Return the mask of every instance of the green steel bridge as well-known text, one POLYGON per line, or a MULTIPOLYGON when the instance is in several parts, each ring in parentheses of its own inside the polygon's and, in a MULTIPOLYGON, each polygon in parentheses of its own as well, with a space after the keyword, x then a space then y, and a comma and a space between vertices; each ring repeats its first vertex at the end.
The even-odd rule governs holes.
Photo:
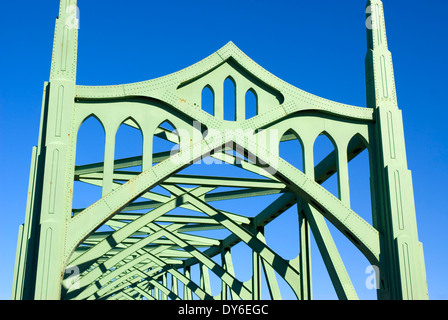
MULTIPOLYGON (((285 299, 284 286, 299 300, 313 299, 310 244, 313 237, 339 300, 359 298, 330 231, 330 225, 352 244, 377 272, 377 299, 428 299, 422 244, 418 240, 411 174, 407 167, 402 118, 397 102, 391 53, 388 49, 382 1, 372 0, 367 2, 366 106, 353 106, 325 99, 296 88, 273 75, 252 60, 231 42, 196 64, 174 73, 148 81, 108 86, 83 86, 76 83, 78 29, 75 0, 61 0, 55 28, 50 78, 44 85, 41 122, 38 146, 33 148, 26 216, 19 233, 12 299, 146 299, 259 300, 263 283, 270 299, 285 299), (371 223, 351 208, 348 163, 363 152, 368 152, 372 210, 371 223), (266 233, 271 223, 293 208, 297 243, 298 250, 296 258, 286 258, 271 245, 266 233), (105 135, 99 162, 79 163, 81 155, 78 134, 88 119, 98 122, 105 135), (116 133, 123 126, 141 134, 142 146, 139 154, 121 158, 116 153, 116 133), (293 140, 299 142, 301 169, 280 156, 279 146, 293 140), (313 151, 315 140, 324 134, 334 146, 334 150, 316 164, 313 151), (234 269, 243 263, 250 272, 249 280, 239 278, 234 269), (231 114, 226 108, 224 88, 228 83, 232 89, 231 114), (336 179, 338 192, 335 196, 322 185, 331 178, 336 179), (74 197, 92 197, 97 192, 98 197, 77 207, 74 197), (78 192, 84 185, 100 191, 82 195, 78 192), (235 252, 240 245, 247 249, 244 261, 235 252), (240 204, 242 199, 254 205, 258 212, 240 204), (258 211, 265 198, 273 200, 258 211)), ((279 231, 275 236, 281 238, 286 236, 279 231)))

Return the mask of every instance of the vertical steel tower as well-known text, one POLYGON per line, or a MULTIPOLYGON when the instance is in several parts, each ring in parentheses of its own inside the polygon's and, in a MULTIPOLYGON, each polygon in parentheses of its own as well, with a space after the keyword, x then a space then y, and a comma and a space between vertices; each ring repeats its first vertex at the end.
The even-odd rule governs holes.
MULTIPOLYGON (((339 299, 359 299, 329 228, 329 223, 358 250, 375 269, 379 277, 377 295, 379 299, 428 299, 422 244, 418 240, 411 174, 407 165, 401 110, 398 108, 391 54, 388 49, 382 1, 367 1, 367 27, 368 49, 366 60, 367 106, 358 107, 327 100, 303 91, 279 79, 257 64, 230 42, 209 57, 185 69, 163 77, 142 82, 109 86, 84 86, 76 84, 77 46, 78 32, 75 0, 61 0, 55 28, 50 79, 45 83, 38 146, 33 148, 25 224, 20 227, 12 299, 261 299, 261 287, 266 286, 270 299, 283 299, 283 285, 287 285, 297 299, 312 299, 311 236, 316 244, 339 299), (351 208, 348 163, 363 152, 368 152, 371 184, 372 224, 351 208), (288 259, 272 246, 267 236, 270 224, 291 209, 295 210, 298 252, 296 258, 288 259), (101 161, 79 164, 78 132, 88 118, 97 121, 105 134, 101 161), (138 132, 142 138, 141 153, 120 159, 116 152, 116 134, 122 126, 138 132), (303 168, 298 168, 279 155, 279 144, 298 139, 302 152, 303 168), (84 184, 101 189, 98 199, 81 208, 72 205, 77 186, 84 184), (314 143, 319 135, 328 136, 335 149, 316 164, 313 151, 314 143), (243 263, 234 249, 243 245, 248 249, 250 279, 244 282, 234 270, 243 263), (242 206, 240 200, 250 201, 255 207, 267 197, 273 201, 256 213, 249 213, 251 206, 242 206), (338 195, 334 195, 321 185, 332 177, 337 179, 338 195), (226 99, 227 82, 232 90, 230 116, 226 99), (253 99, 251 108, 248 97, 253 99)), ((274 235, 280 239, 285 236, 280 232, 274 235)))

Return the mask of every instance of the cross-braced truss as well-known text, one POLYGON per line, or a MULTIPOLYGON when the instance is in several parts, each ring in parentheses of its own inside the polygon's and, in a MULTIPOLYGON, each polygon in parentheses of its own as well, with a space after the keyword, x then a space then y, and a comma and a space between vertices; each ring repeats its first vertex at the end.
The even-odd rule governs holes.
MULTIPOLYGON (((369 46, 367 69, 368 106, 364 107, 351 106, 324 99, 303 91, 275 77, 250 59, 231 42, 205 59, 181 71, 149 81, 111 86, 81 86, 75 84, 77 30, 64 24, 72 4, 61 0, 60 15, 57 21, 50 82, 45 85, 40 145, 34 149, 26 223, 20 233, 13 296, 17 299, 262 299, 261 287, 265 286, 271 299, 293 298, 284 294, 285 284, 296 299, 312 299, 311 254, 311 237, 314 238, 338 298, 357 299, 357 295, 328 225, 334 226, 340 234, 351 242, 372 266, 378 267, 378 298, 405 299, 425 298, 427 294, 422 251, 417 236, 409 173, 406 163, 400 111, 397 107, 391 58, 385 37, 384 17, 381 1, 368 1, 373 24, 368 28, 369 46), (363 152, 368 152, 371 178, 372 206, 372 224, 351 208, 347 164, 363 152), (88 152, 104 152, 103 161, 78 164, 80 143, 78 133, 88 118, 99 122, 106 137, 100 149, 88 152), (274 221, 294 209, 292 224, 297 224, 295 238, 283 241, 285 247, 298 245, 294 256, 286 258, 267 238, 266 232, 274 221), (140 153, 122 159, 116 152, 117 131, 123 126, 138 131, 142 138, 140 153), (278 145, 297 139, 301 149, 302 167, 298 167, 281 156, 278 145), (74 200, 83 184, 99 189, 101 194, 91 203, 78 207, 74 200), (327 136, 335 148, 320 161, 314 160, 314 143, 321 134, 327 136), (330 178, 336 178, 338 191, 335 195, 322 186, 330 178), (248 269, 249 278, 244 278, 236 269, 248 269), (241 246, 247 249, 245 256, 237 255, 241 246)), ((280 230, 274 237, 285 237, 280 230)))
MULTIPOLYGON (((284 259, 267 245, 263 233, 265 226, 299 201, 301 210, 297 212, 297 223, 303 224, 313 214, 306 203, 301 203, 295 192, 277 177, 243 156, 235 152, 234 148, 225 146, 189 166, 195 166, 202 162, 201 166, 216 166, 219 172, 228 173, 227 164, 247 171, 256 178, 202 175, 190 175, 179 172, 169 176, 159 185, 170 194, 151 189, 116 213, 105 223, 110 229, 93 233, 76 249, 69 264, 79 267, 79 278, 69 277, 66 298, 149 298, 190 299, 194 296, 201 299, 223 299, 230 298, 253 299, 260 298, 260 277, 265 277, 271 299, 282 299, 276 274, 282 275, 291 287, 297 298, 301 298, 305 290, 300 288, 304 280, 301 276, 300 256, 290 261, 284 259), (250 198, 252 202, 267 195, 277 195, 276 200, 255 216, 246 216, 247 207, 240 208, 230 204, 239 214, 214 208, 213 204, 217 202, 230 202, 235 199, 250 198), (245 243, 253 252, 251 264, 252 276, 249 282, 242 282, 236 278, 232 261, 232 248, 241 242, 245 243), (222 279, 222 290, 218 296, 211 295, 210 272, 222 279), (191 277, 191 267, 199 265, 200 275, 195 281, 191 277), (183 208, 180 215, 174 213, 176 208, 183 208), (179 293, 178 281, 185 289, 179 293), (225 230, 226 232, 209 232, 215 230, 225 230), (74 286, 71 280, 76 280, 74 286)), ((76 180, 98 186, 102 185, 103 163, 75 167, 76 180)), ((114 187, 120 186, 136 176, 138 172, 117 170, 141 165, 141 159, 118 159, 114 168, 114 187)), ((335 172, 334 154, 330 154, 317 168, 317 179, 321 184, 335 172)), ((349 281, 339 292, 340 297, 357 297, 352 285, 349 281)), ((322 220, 313 224, 312 229, 319 234, 325 233, 331 239, 322 220)), ((153 154, 154 162, 169 161, 169 151, 153 154)), ((363 150, 363 144, 357 141, 348 152, 353 155, 363 150)), ((174 133, 162 136, 177 144, 178 135, 174 133)), ((340 259, 335 251, 328 263, 329 269, 331 260, 340 259)), ((297 138, 293 135, 285 135, 283 141, 297 138)), ((297 240, 306 239, 306 235, 297 234, 297 240)))

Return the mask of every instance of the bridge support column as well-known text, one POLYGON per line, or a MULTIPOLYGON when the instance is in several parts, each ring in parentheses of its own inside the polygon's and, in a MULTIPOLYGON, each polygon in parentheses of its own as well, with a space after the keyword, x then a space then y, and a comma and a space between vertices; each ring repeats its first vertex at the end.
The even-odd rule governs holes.
POLYGON ((379 271, 381 279, 378 290, 379 299, 427 299, 428 295, 422 246, 418 238, 411 174, 407 167, 406 154, 402 118, 397 101, 391 54, 388 49, 384 16, 383 3, 378 0, 370 0, 367 6, 367 17, 368 53, 366 59, 367 102, 369 107, 374 108, 376 122, 374 130, 371 134, 376 140, 371 142, 375 150, 374 160, 375 198, 375 226, 380 232, 381 251, 379 271))
POLYGON ((61 282, 64 276, 64 270, 66 261, 65 243, 66 221, 71 217, 72 181, 74 166, 74 158, 72 126, 71 120, 74 108, 77 44, 77 16, 76 1, 61 0, 59 14, 56 22, 51 66, 50 81, 44 94, 44 104, 42 112, 41 133, 39 139, 39 161, 36 174, 41 177, 33 190, 41 190, 41 197, 35 193, 29 200, 28 206, 35 208, 41 215, 32 217, 40 222, 36 230, 38 245, 36 249, 37 258, 35 266, 35 284, 34 293, 30 293, 28 299, 60 299, 61 289, 61 282))

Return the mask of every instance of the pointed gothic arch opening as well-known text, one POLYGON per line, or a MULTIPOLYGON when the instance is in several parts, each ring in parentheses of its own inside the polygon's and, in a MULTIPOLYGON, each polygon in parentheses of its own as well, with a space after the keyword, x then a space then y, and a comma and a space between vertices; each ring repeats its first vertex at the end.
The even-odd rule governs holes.
POLYGON ((153 152, 153 165, 154 165, 164 160, 170 156, 178 152, 180 148, 180 137, 175 126, 168 120, 164 120, 166 121, 161 122, 154 132, 153 139, 152 154, 153 152))
POLYGON ((230 76, 225 79, 225 80, 223 84, 223 88, 224 92, 223 96, 224 100, 223 102, 224 110, 224 120, 231 121, 236 121, 237 109, 236 111, 237 106, 236 97, 236 83, 234 79, 230 76))
POLYGON ((117 131, 115 138, 115 145, 114 170, 123 171, 131 171, 137 173, 142 171, 143 137, 139 124, 131 117, 122 122, 117 131))
POLYGON ((258 97, 256 91, 252 88, 251 88, 246 92, 245 97, 245 118, 246 120, 254 117, 258 115, 258 97))
POLYGON ((201 93, 201 109, 213 116, 215 115, 215 100, 214 102, 215 97, 213 89, 210 85, 206 85, 203 89, 201 93))
POLYGON ((78 130, 76 140, 75 172, 74 179, 72 205, 72 213, 73 215, 88 207, 102 197, 102 178, 104 163, 105 133, 104 127, 98 117, 93 114, 85 118, 78 130))
POLYGON ((299 170, 304 172, 304 161, 303 144, 299 136, 293 129, 289 129, 284 133, 280 139, 279 146, 279 156, 283 159, 288 162, 299 170))
POLYGON ((315 140, 313 148, 314 156, 315 178, 317 183, 319 183, 336 197, 339 198, 339 184, 337 170, 337 147, 336 144, 332 138, 328 133, 324 131, 315 140), (325 162, 336 164, 334 167, 329 170, 322 171, 321 168, 326 168, 325 162), (326 180, 321 180, 319 179, 322 174, 326 174, 325 175, 326 180))

